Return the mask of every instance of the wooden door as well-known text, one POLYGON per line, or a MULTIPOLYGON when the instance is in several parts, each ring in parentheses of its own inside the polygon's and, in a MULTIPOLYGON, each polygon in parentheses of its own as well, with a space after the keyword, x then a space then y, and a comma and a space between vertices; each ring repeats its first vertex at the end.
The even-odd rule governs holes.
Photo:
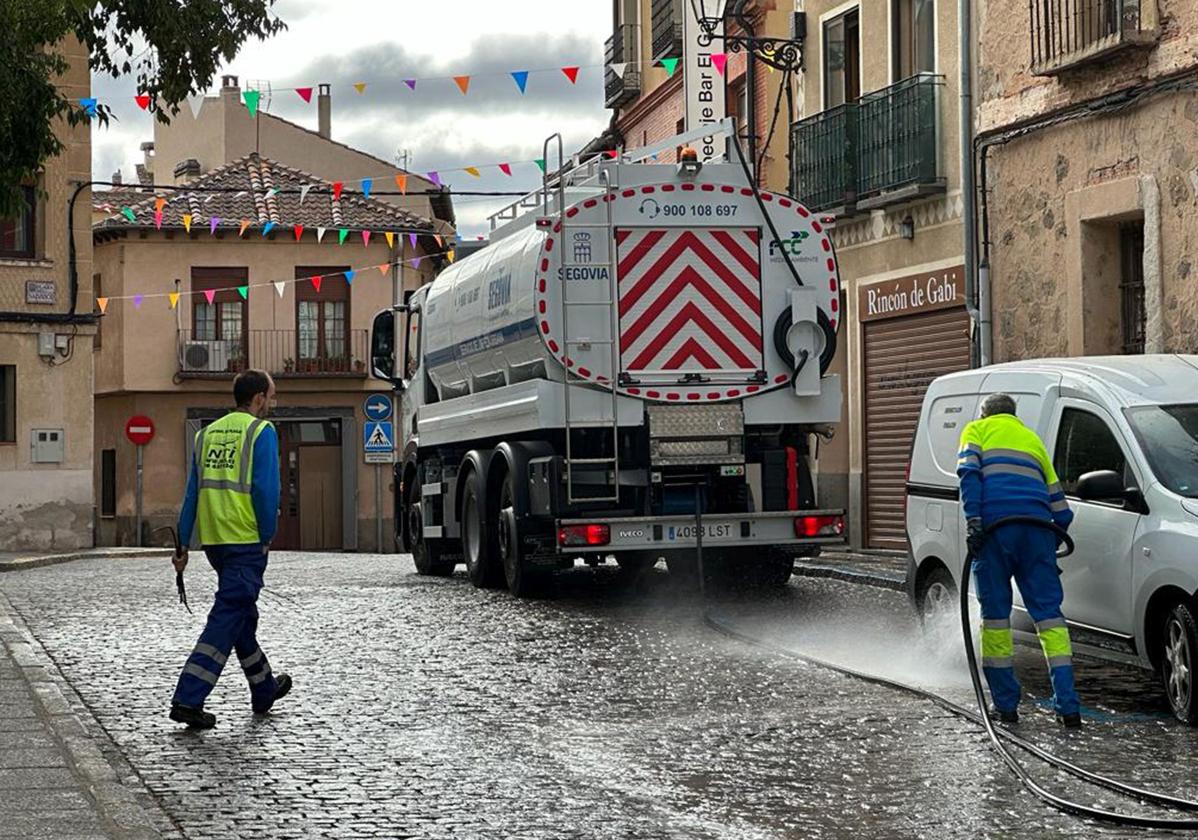
POLYGON ((301 550, 337 550, 343 547, 342 530, 341 446, 316 445, 299 447, 297 459, 300 477, 299 514, 301 550))

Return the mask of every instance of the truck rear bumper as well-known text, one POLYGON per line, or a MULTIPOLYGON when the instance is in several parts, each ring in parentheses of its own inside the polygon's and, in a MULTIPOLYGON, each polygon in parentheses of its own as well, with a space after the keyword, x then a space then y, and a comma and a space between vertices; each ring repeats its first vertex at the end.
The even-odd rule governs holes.
MULTIPOLYGON (((733 514, 713 514, 702 517, 702 541, 705 548, 756 546, 812 546, 844 543, 842 510, 806 510, 733 514), (824 521, 832 518, 839 524, 831 533, 821 533, 811 536, 804 535, 802 521, 817 519, 824 521)), ((692 515, 644 517, 606 517, 558 520, 556 529, 559 536, 565 529, 607 526, 607 542, 562 546, 563 538, 557 538, 557 552, 561 555, 592 554, 599 552, 644 551, 668 551, 692 549, 697 545, 696 521, 692 515)))

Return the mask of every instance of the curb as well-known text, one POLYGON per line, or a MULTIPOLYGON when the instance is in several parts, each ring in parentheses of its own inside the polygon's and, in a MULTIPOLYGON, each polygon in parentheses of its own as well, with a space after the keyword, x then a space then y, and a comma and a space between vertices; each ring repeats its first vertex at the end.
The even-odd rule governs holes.
POLYGON ((794 573, 803 577, 822 578, 902 592, 906 591, 906 577, 866 571, 854 568, 802 563, 795 563, 794 573))
POLYGON ((89 559, 140 559, 150 557, 170 557, 172 552, 167 548, 153 549, 124 549, 116 551, 90 550, 69 553, 22 557, 6 560, 0 558, 0 573, 18 571, 89 559))
POLYGON ((7 645, 13 661, 31 690, 37 714, 46 724, 65 755, 71 768, 114 836, 128 840, 158 840, 183 837, 169 817, 70 684, 4 593, 0 592, 0 639, 7 645))

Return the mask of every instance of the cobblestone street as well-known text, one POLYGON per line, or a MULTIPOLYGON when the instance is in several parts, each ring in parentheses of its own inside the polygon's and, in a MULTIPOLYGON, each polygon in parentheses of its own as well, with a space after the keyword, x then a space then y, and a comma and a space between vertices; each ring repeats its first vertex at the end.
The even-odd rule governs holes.
MULTIPOLYGON (((174 603, 173 574, 164 559, 93 560, 6 574, 0 587, 186 838, 417 837, 833 837, 1122 836, 1044 809, 1020 791, 974 729, 929 704, 727 640, 704 626, 699 595, 659 568, 634 581, 607 567, 561 575, 550 599, 528 602, 471 587, 460 572, 450 581, 417 577, 407 557, 280 554, 272 557, 261 604, 261 641, 275 668, 294 675, 296 690, 265 720, 251 716, 244 679, 228 667, 207 708, 219 715, 217 729, 199 735, 180 730, 165 717, 174 682, 210 603, 213 578, 198 555, 187 573, 195 617, 174 603)), ((899 593, 803 577, 779 599, 720 606, 756 633, 862 666, 909 672, 960 700, 968 696, 956 656, 958 636, 948 633, 920 643, 899 593)), ((1148 677, 1127 670, 1082 665, 1081 687, 1103 685, 1105 705, 1079 739, 1062 737, 1044 710, 1030 711, 1023 731, 1069 757, 1183 794, 1194 777, 1194 734, 1164 718, 1148 677)), ((1021 672, 1039 675, 1042 665, 1032 651, 1021 655, 1021 672)))

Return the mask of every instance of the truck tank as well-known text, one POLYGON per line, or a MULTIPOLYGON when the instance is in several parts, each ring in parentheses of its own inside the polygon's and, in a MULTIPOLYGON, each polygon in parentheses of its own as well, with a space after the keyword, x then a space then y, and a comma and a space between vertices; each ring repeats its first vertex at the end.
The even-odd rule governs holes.
POLYGON ((443 272, 432 284, 423 307, 425 368, 440 401, 537 378, 562 380, 567 365, 575 383, 647 401, 704 403, 734 400, 793 385, 801 369, 818 378, 831 354, 840 313, 839 275, 832 243, 817 216, 786 196, 762 191, 759 202, 736 167, 709 163, 692 179, 661 180, 663 167, 613 163, 607 169, 611 187, 569 197, 565 211, 535 218, 443 272), (811 359, 828 349, 822 365, 811 359), (780 236, 772 234, 762 208, 780 236), (797 283, 783 252, 799 275, 797 283))

